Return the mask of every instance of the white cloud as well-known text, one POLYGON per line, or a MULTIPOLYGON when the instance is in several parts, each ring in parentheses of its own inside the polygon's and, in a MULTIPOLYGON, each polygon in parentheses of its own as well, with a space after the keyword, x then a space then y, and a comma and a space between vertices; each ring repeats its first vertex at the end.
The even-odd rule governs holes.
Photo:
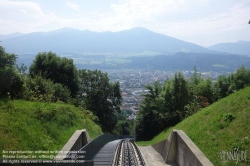
POLYGON ((49 23, 51 19, 52 14, 44 14, 40 7, 38 3, 27 1, 16 1, 4 0, 1 2, 0 9, 0 17, 1 21, 0 28, 1 32, 9 33, 15 29, 14 33, 15 32, 27 32, 36 31, 38 26, 40 26, 49 23))
POLYGON ((66 5, 68 7, 79 12, 81 11, 80 8, 81 8, 78 4, 71 2, 67 2, 66 5))
POLYGON ((157 17, 164 14, 164 15, 169 13, 176 12, 179 8, 185 4, 184 1, 180 0, 167 0, 169 1, 163 0, 159 0, 155 1, 149 0, 126 0, 121 3, 116 4, 112 4, 111 7, 113 11, 113 15, 109 18, 108 19, 110 20, 121 27, 125 26, 125 28, 131 28, 135 26, 138 26, 136 22, 149 22, 149 23, 155 20, 155 17, 157 17))
MULTIPOLYGON (((188 41, 205 46, 208 46, 219 42, 234 41, 240 40, 235 38, 238 32, 238 37, 242 37, 242 33, 248 29, 247 21, 249 20, 250 7, 242 3, 235 5, 228 9, 222 9, 218 12, 213 12, 213 9, 209 9, 212 11, 207 10, 206 16, 186 20, 182 21, 177 20, 175 21, 165 23, 161 22, 158 24, 159 28, 159 32, 163 33, 170 36, 176 37, 180 39, 188 41)), ((244 40, 250 40, 249 35, 248 39, 246 38, 244 40)), ((192 7, 188 10, 192 11, 192 7)))
MULTIPOLYGON (((219 39, 220 33, 229 40, 230 35, 224 34, 235 32, 245 31, 246 25, 249 30, 248 20, 249 22, 250 5, 247 0, 242 0, 241 3, 232 0, 224 2, 213 0, 156 0, 121 0, 114 3, 104 10, 96 10, 95 6, 99 3, 89 3, 83 5, 82 1, 78 1, 62 3, 59 7, 55 2, 51 3, 50 8, 45 11, 42 7, 47 7, 42 3, 45 1, 31 1, 21 0, 17 1, 13 0, 0 0, 0 33, 5 34, 16 32, 20 32, 27 33, 37 31, 46 31, 58 29, 64 27, 71 27, 79 29, 88 29, 94 31, 117 31, 140 26, 171 36, 196 43, 200 42, 202 37, 211 36, 211 42, 219 39), (83 6, 85 7, 83 11, 81 10, 83 6), (74 10, 79 12, 72 12, 74 10)), ((202 39, 203 45, 206 45, 207 40, 202 39)))

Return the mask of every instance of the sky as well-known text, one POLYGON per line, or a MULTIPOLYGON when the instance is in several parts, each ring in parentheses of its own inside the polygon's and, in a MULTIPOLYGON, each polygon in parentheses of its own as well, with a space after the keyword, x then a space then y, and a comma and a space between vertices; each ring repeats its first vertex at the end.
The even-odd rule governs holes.
POLYGON ((246 41, 250 41, 250 24, 248 24, 250 17, 250 0, 0 0, 0 34, 5 35, 17 32, 25 33, 38 32, 45 32, 55 30, 66 27, 69 27, 81 30, 88 30, 101 32, 106 31, 118 31, 131 29, 135 27, 143 27, 155 32, 170 36, 182 40, 200 45, 206 47, 214 44, 226 42, 235 42, 241 40, 246 41))

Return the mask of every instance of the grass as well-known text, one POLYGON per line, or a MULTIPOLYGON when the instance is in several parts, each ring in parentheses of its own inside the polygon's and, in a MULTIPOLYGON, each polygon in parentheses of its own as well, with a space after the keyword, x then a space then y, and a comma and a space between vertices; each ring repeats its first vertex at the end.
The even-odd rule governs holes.
POLYGON ((248 87, 233 94, 223 99, 222 99, 208 107, 203 109, 192 116, 187 118, 175 126, 170 128, 166 129, 153 138, 152 140, 143 142, 137 142, 137 144, 142 146, 151 145, 166 139, 169 135, 172 129, 176 129, 183 130, 198 147, 209 159, 214 165, 235 165, 237 161, 235 160, 225 160, 220 158, 220 154, 222 151, 227 152, 231 152, 236 149, 240 152, 246 151, 247 153, 246 157, 247 161, 238 161, 238 165, 249 165, 250 139, 250 88, 248 87))
POLYGON ((229 68, 227 66, 219 64, 214 64, 213 67, 224 68, 229 68))
POLYGON ((132 61, 130 60, 124 59, 117 57, 105 57, 101 58, 101 57, 97 59, 93 59, 79 58, 73 58, 75 63, 78 64, 94 65, 102 65, 100 64, 107 65, 113 65, 113 66, 129 63, 132 61))
POLYGON ((0 99, 0 156, 2 156, 2 151, 4 150, 8 151, 25 150, 35 151, 38 150, 46 150, 57 151, 62 149, 62 148, 75 131, 79 129, 84 129, 86 128, 92 140, 93 139, 102 134, 101 128, 92 121, 90 116, 85 111, 70 105, 59 103, 53 103, 31 102, 19 100, 14 100, 0 99))

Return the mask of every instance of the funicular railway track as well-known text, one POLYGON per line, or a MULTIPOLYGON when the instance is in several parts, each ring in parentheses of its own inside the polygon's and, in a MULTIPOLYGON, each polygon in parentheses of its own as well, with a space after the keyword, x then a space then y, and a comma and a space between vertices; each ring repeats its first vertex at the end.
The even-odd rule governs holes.
POLYGON ((118 145, 116 153, 113 161, 112 166, 141 166, 145 165, 144 161, 140 152, 138 148, 133 142, 129 141, 129 139, 125 139, 118 145))
POLYGON ((97 166, 102 166, 106 165, 113 166, 143 166, 146 164, 145 163, 137 145, 128 139, 125 139, 121 140, 117 140, 110 142, 103 147, 96 155, 94 158, 94 165, 97 166))

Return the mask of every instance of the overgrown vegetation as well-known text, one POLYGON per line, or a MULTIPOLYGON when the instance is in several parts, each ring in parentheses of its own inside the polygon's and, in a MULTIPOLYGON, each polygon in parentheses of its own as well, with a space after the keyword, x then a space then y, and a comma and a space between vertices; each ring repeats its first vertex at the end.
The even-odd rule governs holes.
POLYGON ((176 129, 183 130, 214 165, 218 166, 221 165, 236 165, 237 160, 228 159, 227 154, 224 159, 220 154, 224 152, 232 152, 237 148, 239 153, 247 151, 246 157, 247 161, 243 160, 239 160, 237 165, 250 165, 248 156, 250 149, 250 137, 249 139, 250 131, 250 87, 248 87, 235 93, 214 103, 210 106, 202 109, 198 112, 191 116, 185 119, 176 125, 171 127, 167 128, 153 138, 152 140, 143 142, 138 142, 136 143, 142 146, 151 145, 159 142, 167 138, 172 130, 172 129, 176 129))
POLYGON ((41 75, 44 78, 53 81, 53 83, 57 83, 61 84, 69 89, 71 96, 71 97, 75 97, 77 95, 79 87, 78 80, 77 70, 74 64, 72 59, 68 59, 64 57, 63 58, 59 57, 54 53, 50 52, 44 52, 42 53, 38 53, 35 59, 31 65, 29 71, 29 75, 33 78, 37 76, 37 75, 41 75))
POLYGON ((93 122, 95 120, 95 116, 82 108, 77 108, 71 105, 60 103, 56 103, 32 102, 21 100, 16 100, 0 99, 0 109, 1 113, 0 120, 0 150, 0 156, 2 156, 2 150, 30 150, 34 151, 39 150, 48 150, 57 151, 61 149, 75 131, 81 129, 86 128, 89 134, 92 139, 102 134, 102 130, 97 124, 93 122))
POLYGON ((135 121, 129 120, 127 119, 131 113, 131 111, 129 110, 122 110, 121 114, 118 114, 118 119, 115 129, 114 133, 118 135, 134 135, 135 123, 135 121))
POLYGON ((46 52, 38 53, 30 67, 28 73, 24 72, 27 68, 22 64, 20 68, 15 66, 17 56, 13 54, 9 54, 0 46, 0 89, 0 98, 17 99, 22 99, 30 101, 38 101, 50 103, 53 102, 60 102, 72 104, 76 106, 85 108, 87 110, 91 111, 96 118, 94 119, 101 127, 104 132, 114 133, 116 127, 118 114, 120 114, 121 95, 119 82, 114 83, 110 83, 106 73, 102 73, 101 71, 80 70, 78 71, 72 59, 62 58, 51 52, 46 52))
POLYGON ((26 100, 34 101, 53 102, 63 102, 68 103, 70 100, 71 99, 70 94, 71 94, 69 90, 66 86, 63 85, 58 83, 54 83, 54 82, 48 79, 44 78, 40 75, 38 75, 31 77, 32 76, 27 76, 25 80, 25 85, 22 87, 24 87, 23 94, 22 98, 26 100))
MULTIPOLYGON (((145 97, 140 107, 140 110, 137 119, 136 133, 137 133, 138 140, 149 140, 158 133, 166 128, 174 125, 203 108, 208 106, 219 99, 223 98, 241 89, 250 85, 250 70, 245 68, 246 67, 242 66, 235 72, 227 76, 220 76, 216 82, 212 84, 212 80, 209 78, 201 78, 201 76, 194 67, 194 72, 191 78, 186 79, 181 72, 177 72, 173 78, 165 81, 164 85, 162 86, 157 82, 152 86, 145 86, 149 91, 149 93, 145 95, 145 97)), ((224 117, 232 122, 234 116, 229 113, 224 117)))

